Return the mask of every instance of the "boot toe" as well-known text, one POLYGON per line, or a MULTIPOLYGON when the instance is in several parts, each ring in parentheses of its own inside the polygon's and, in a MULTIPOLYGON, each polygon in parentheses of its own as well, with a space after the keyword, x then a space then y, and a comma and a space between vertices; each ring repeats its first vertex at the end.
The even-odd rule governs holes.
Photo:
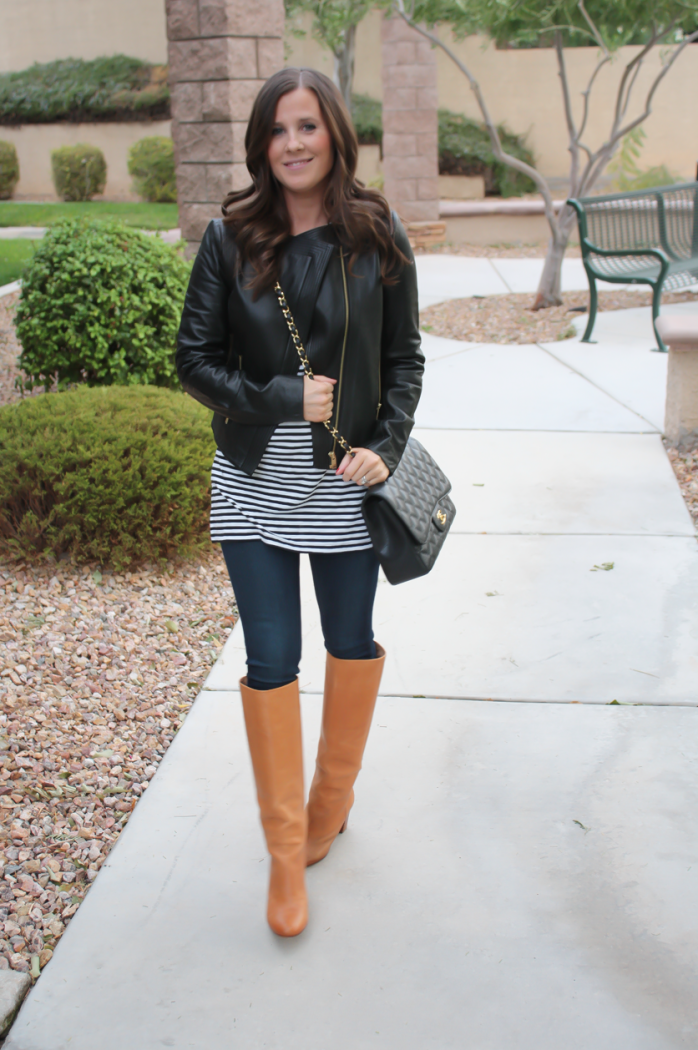
POLYGON ((267 917, 270 928, 278 937, 293 937, 298 935, 307 927, 308 917, 307 899, 302 900, 270 903, 268 908, 267 917))

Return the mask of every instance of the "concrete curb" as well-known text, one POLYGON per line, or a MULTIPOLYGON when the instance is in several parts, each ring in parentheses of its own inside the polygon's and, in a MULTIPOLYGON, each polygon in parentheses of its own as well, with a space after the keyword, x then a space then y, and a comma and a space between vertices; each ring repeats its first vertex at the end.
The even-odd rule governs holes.
POLYGON ((0 298, 6 295, 8 295, 16 291, 20 290, 21 286, 21 281, 16 281, 9 284, 0 287, 0 298))
POLYGON ((0 1036, 6 1033, 9 1028, 31 985, 31 979, 29 974, 7 970, 0 970, 0 1036))

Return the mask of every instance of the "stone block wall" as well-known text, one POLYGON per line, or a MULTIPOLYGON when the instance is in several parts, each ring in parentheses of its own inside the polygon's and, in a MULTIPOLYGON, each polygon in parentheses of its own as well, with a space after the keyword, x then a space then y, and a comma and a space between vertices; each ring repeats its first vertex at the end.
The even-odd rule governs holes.
POLYGON ((383 105, 383 153, 384 193, 401 218, 408 222, 437 220, 439 216, 437 108, 438 104, 436 55, 429 42, 398 17, 383 19, 382 25, 383 105))
POLYGON ((244 187, 250 182, 245 162, 244 140, 249 113, 254 99, 265 79, 283 66, 283 39, 284 13, 283 0, 166 0, 168 47, 172 101, 172 133, 174 138, 180 226, 192 253, 196 250, 209 220, 220 215, 220 203, 230 190, 244 187))

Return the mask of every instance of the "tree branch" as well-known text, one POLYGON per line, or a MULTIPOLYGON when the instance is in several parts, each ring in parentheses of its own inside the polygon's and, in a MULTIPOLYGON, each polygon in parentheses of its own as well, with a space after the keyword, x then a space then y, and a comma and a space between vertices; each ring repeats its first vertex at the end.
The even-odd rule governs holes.
POLYGON ((569 139, 569 150, 571 154, 570 187, 570 192, 575 195, 579 168, 579 139, 573 115, 562 42, 562 34, 560 30, 556 30, 554 36, 554 44, 558 66, 558 74, 560 78, 564 107, 569 139))
POLYGON ((585 7, 584 0, 578 0, 578 7, 581 13, 588 25, 594 37, 607 58, 610 59, 610 53, 606 44, 600 32, 588 13, 585 7))
POLYGON ((610 159, 619 141, 626 135, 645 121, 651 113, 654 96, 660 84, 684 49, 691 43, 698 40, 698 30, 685 38, 674 51, 655 78, 649 89, 645 102, 644 110, 638 117, 621 127, 616 126, 615 121, 610 137, 590 160, 583 178, 583 184, 586 189, 591 188, 602 173, 605 166, 610 159))
POLYGON ((627 101, 624 105, 625 86, 634 69, 645 60, 644 59, 665 33, 658 34, 655 28, 649 41, 626 66, 619 85, 617 94, 614 118, 614 122, 612 126, 614 131, 622 121, 623 112, 627 109, 627 101))
MULTIPOLYGON (((597 64, 591 76, 586 89, 582 93, 584 100, 584 104, 582 118, 578 134, 579 141, 585 130, 588 118, 589 106, 589 97, 597 75, 603 66, 611 61, 611 56, 606 54, 597 64)), ((589 149, 580 142, 580 148, 584 149, 587 154, 590 153, 589 149)))
POLYGON ((553 237, 556 241, 559 236, 559 228, 549 187, 545 179, 536 169, 515 157, 504 152, 497 129, 493 122, 480 88, 479 84, 469 69, 440 38, 415 22, 413 16, 408 15, 405 10, 404 0, 393 0, 393 9, 399 17, 430 42, 443 50, 467 79, 474 94, 490 137, 492 148, 496 158, 531 178, 535 183, 543 198, 546 218, 550 226, 553 237))

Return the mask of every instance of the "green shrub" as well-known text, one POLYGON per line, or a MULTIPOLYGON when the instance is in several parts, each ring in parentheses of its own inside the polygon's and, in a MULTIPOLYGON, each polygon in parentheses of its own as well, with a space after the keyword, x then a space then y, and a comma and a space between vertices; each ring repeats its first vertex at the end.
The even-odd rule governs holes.
POLYGON ((382 107, 381 102, 367 95, 359 94, 353 94, 351 100, 351 113, 354 125, 360 144, 381 144, 383 131, 382 126, 382 107))
POLYGON ((172 139, 161 136, 150 136, 137 141, 129 150, 128 171, 134 178, 134 185, 137 193, 145 200, 153 203, 176 202, 174 147, 172 139))
POLYGON ((61 147, 51 152, 52 173, 55 188, 59 197, 64 201, 89 201, 94 195, 103 193, 106 182, 106 162, 102 151, 95 147, 83 143, 61 147))
MULTIPOLYGON (((508 197, 536 191, 536 187, 532 180, 497 160, 492 151, 488 132, 483 125, 462 115, 443 109, 438 113, 438 138, 439 172, 443 174, 483 175, 487 194, 508 197)), ((368 95, 352 95, 352 117, 360 144, 382 144, 382 104, 368 95)), ((501 126, 498 129, 505 151, 534 166, 534 156, 521 139, 501 126)))
POLYGON ((101 121, 169 119, 170 113, 167 67, 151 65, 139 59, 116 55, 87 61, 80 59, 63 59, 44 64, 35 64, 26 70, 0 75, 0 124, 101 121))
POLYGON ((0 141, 0 200, 6 200, 11 198, 18 181, 20 173, 19 168, 19 163, 15 146, 11 143, 4 141, 0 141))
MULTIPOLYGON (((529 178, 497 160, 493 154, 488 132, 483 125, 463 115, 440 109, 438 115, 439 170, 441 174, 483 175, 486 194, 508 197, 536 191, 535 183, 529 178)), ((533 166, 534 162, 533 154, 523 143, 522 139, 500 126, 498 130, 505 151, 533 166)))
POLYGON ((120 221, 74 220, 59 223, 49 229, 24 272, 22 290, 16 316, 16 330, 23 349, 19 363, 29 378, 28 388, 42 384, 48 389, 56 379, 60 390, 73 383, 85 382, 89 385, 132 384, 178 385, 174 361, 176 335, 190 268, 178 251, 158 238, 124 226, 120 221))
POLYGON ((642 170, 638 163, 646 137, 645 128, 637 127, 623 137, 616 155, 608 166, 608 172, 612 175, 611 190, 621 192, 638 191, 672 185, 679 181, 679 177, 674 174, 665 165, 653 166, 642 170))
POLYGON ((209 470, 215 448, 206 410, 184 394, 150 387, 82 389, 65 393, 39 395, 0 409, 0 549, 10 555, 28 557, 69 555, 74 562, 95 561, 122 570, 137 562, 159 560, 192 552, 208 543, 209 470))

